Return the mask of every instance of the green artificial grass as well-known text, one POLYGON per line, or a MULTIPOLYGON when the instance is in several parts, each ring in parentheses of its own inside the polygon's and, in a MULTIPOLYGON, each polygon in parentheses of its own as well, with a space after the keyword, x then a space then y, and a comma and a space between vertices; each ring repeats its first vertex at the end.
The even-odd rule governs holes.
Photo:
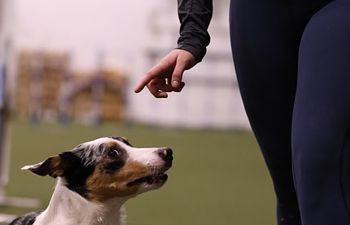
MULTIPOLYGON (((140 126, 125 126, 108 124, 98 127, 92 127, 73 124, 63 126, 56 124, 47 124, 31 125, 22 122, 14 121, 12 125, 10 180, 7 190, 8 196, 17 196, 37 198, 41 200, 44 208, 47 204, 51 196, 55 180, 49 177, 42 177, 20 170, 22 166, 39 162, 54 154, 70 149, 80 143, 103 136, 119 135, 128 137, 131 143, 136 146, 170 146, 174 151, 174 164, 169 173, 169 179, 167 183, 162 189, 144 194, 127 202, 128 225, 251 225, 269 225, 274 224, 274 199, 271 182, 254 138, 250 133, 231 131, 211 131, 156 128, 140 126)), ((33 210, 4 207, 0 207, 0 212, 21 214, 33 210)))

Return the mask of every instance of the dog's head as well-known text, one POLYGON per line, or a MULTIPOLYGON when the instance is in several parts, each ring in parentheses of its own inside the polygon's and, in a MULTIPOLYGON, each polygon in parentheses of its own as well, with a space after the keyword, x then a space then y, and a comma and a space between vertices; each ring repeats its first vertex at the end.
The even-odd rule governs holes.
POLYGON ((71 190, 91 201, 103 202, 116 197, 125 198, 131 197, 141 193, 161 187, 166 181, 168 176, 164 173, 172 166, 172 150, 168 148, 137 148, 132 146, 125 138, 119 137, 105 137, 81 144, 70 151, 64 152, 56 156, 51 157, 44 161, 38 164, 23 167, 24 170, 28 170, 36 174, 43 176, 49 175, 55 178, 60 177, 64 180, 64 184, 71 190))

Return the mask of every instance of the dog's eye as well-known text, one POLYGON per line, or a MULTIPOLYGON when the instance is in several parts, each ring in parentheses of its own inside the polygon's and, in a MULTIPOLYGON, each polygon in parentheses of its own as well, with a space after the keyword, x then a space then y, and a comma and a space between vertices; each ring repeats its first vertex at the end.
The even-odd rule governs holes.
POLYGON ((108 151, 108 156, 113 159, 117 158, 121 155, 120 151, 116 149, 113 149, 108 151))

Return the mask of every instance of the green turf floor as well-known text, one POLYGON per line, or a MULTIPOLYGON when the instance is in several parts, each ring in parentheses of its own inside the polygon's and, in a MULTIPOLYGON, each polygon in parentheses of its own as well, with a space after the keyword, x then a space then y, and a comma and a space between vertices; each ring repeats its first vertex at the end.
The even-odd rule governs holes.
MULTIPOLYGON (((139 126, 128 126, 106 125, 99 127, 87 127, 79 125, 62 126, 55 124, 30 125, 20 122, 12 122, 11 158, 11 167, 10 182, 7 189, 8 195, 39 198, 43 203, 43 207, 48 203, 55 181, 49 177, 41 177, 19 170, 23 165, 37 163, 58 152, 70 149, 81 142, 103 136, 118 135, 128 137, 131 143, 137 146, 170 146, 174 151, 174 164, 169 174, 169 180, 163 188, 157 191, 147 193, 127 202, 128 220, 129 225, 274 225, 274 199, 270 180, 257 146, 251 133, 228 131, 206 131, 194 130, 162 129, 139 126)), ((0 207, 0 212, 7 213, 23 213, 29 210, 0 207)))

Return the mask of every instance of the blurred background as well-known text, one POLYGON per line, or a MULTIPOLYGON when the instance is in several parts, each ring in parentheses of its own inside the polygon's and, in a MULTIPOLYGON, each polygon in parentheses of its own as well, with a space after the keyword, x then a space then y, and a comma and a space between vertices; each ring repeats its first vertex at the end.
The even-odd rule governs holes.
POLYGON ((70 149, 80 143, 102 136, 118 135, 127 137, 135 146, 171 146, 175 151, 175 160, 168 184, 159 191, 145 194, 127 202, 128 224, 133 225, 181 224, 202 225, 210 224, 265 225, 274 224, 274 200, 271 182, 246 118, 238 91, 229 44, 228 17, 229 0, 214 1, 214 15, 210 27, 212 40, 205 59, 185 75, 186 88, 180 93, 173 94, 167 99, 154 99, 146 90, 140 94, 133 94, 133 88, 138 80, 161 58, 176 46, 179 28, 176 0, 127 0, 92 0, 88 2, 81 0, 0 0, 0 91, 0 123, 0 223, 11 220, 13 216, 45 207, 51 197, 54 179, 38 177, 20 170, 22 166, 39 162, 54 154, 70 149))

